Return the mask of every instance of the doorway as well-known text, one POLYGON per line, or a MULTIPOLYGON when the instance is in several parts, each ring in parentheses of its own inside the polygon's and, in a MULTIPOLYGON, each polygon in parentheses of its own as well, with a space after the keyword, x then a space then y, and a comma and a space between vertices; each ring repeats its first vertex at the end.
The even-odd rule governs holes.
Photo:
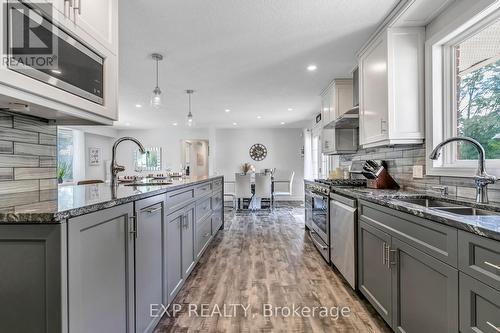
POLYGON ((190 176, 199 177, 208 177, 209 171, 209 163, 208 159, 209 153, 209 140, 182 140, 181 145, 181 161, 184 168, 185 169, 189 168, 189 172, 190 176))

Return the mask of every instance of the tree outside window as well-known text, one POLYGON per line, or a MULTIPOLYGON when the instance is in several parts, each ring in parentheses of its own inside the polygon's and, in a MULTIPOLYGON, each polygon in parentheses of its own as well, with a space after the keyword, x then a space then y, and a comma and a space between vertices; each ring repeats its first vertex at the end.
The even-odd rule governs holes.
MULTIPOLYGON (((500 159, 500 35, 500 19, 492 24, 455 46, 455 56, 457 84, 457 116, 456 131, 457 135, 471 137, 480 142, 485 149, 487 159, 500 159)), ((477 160, 477 152, 473 146, 466 144, 459 144, 457 149, 457 160, 477 160)))

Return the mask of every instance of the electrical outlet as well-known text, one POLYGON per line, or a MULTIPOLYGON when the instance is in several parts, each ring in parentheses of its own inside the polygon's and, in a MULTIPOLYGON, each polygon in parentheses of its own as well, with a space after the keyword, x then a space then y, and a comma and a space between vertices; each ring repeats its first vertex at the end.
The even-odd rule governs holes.
POLYGON ((423 165, 414 165, 413 168, 413 178, 423 178, 424 176, 423 165))

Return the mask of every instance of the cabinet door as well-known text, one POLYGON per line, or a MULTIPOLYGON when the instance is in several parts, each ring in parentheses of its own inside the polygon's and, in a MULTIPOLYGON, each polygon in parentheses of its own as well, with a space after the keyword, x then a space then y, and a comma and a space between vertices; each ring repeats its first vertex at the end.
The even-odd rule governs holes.
POLYGON ((77 26, 92 36, 100 43, 115 54, 117 54, 118 39, 118 0, 79 0, 81 8, 82 9, 74 11, 74 20, 77 26))
POLYGON ((167 263, 167 272, 168 294, 168 302, 170 304, 182 285, 183 280, 182 275, 182 268, 181 253, 182 249, 181 244, 181 235, 182 223, 184 219, 184 210, 182 209, 179 211, 175 212, 168 216, 167 221, 166 253, 167 263))
POLYGON ((460 332, 465 333, 496 332, 500 332, 500 292, 465 274, 460 271, 460 332))
POLYGON ((458 271, 454 268, 422 252, 396 238, 392 238, 392 247, 389 258, 392 269, 393 301, 393 329, 397 332, 458 332, 458 271))
POLYGON ((389 235, 363 221, 360 221, 359 228, 358 251, 358 283, 360 290, 386 322, 390 324, 392 317, 391 292, 391 271, 386 260, 387 246, 390 246, 391 238, 389 235))
POLYGON ((134 257, 133 248, 134 236, 131 232, 133 221, 129 221, 133 214, 133 204, 129 203, 67 220, 68 222, 68 288, 70 292, 69 301, 69 331, 73 333, 80 332, 134 332, 134 257))
POLYGON ((182 266, 183 278, 186 278, 190 273, 194 267, 195 261, 195 205, 191 205, 186 208, 183 219, 182 228, 182 242, 181 240, 182 248, 182 266))
POLYGON ((159 317, 152 317, 150 314, 151 304, 167 304, 166 277, 165 279, 166 270, 165 251, 163 251, 164 239, 164 199, 165 195, 161 195, 141 200, 135 203, 135 211, 137 218, 137 236, 135 240, 135 282, 136 304, 135 308, 136 314, 136 332, 151 332, 159 320, 159 317))
POLYGON ((360 131, 362 131, 362 144, 366 144, 376 142, 385 139, 387 135, 388 103, 388 87, 387 64, 387 39, 382 37, 375 41, 373 46, 363 54, 360 60, 360 69, 361 73, 360 78, 360 131))

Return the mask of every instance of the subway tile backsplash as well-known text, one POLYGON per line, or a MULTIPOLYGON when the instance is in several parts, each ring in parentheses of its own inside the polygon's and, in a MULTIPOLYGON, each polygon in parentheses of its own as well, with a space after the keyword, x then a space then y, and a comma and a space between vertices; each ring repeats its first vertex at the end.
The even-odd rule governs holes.
MULTIPOLYGON (((29 202, 35 202, 31 196, 37 196, 38 191, 42 190, 53 191, 57 190, 57 177, 56 172, 57 162, 57 127, 41 119, 6 111, 0 111, 0 193, 3 209, 10 201, 6 199, 12 197, 11 204, 19 205, 29 196, 29 202)), ((42 201, 40 193, 37 200, 42 201)))
MULTIPOLYGON (((472 178, 429 176, 425 175, 423 179, 413 179, 413 165, 421 165, 425 167, 426 156, 425 145, 420 145, 415 145, 390 147, 363 149, 354 154, 348 155, 339 155, 340 167, 345 168, 350 166, 352 160, 380 159, 386 161, 388 165, 388 171, 402 187, 406 189, 423 190, 433 190, 433 187, 444 185, 448 186, 450 194, 470 198, 475 198, 475 190, 474 183, 472 178)), ((488 186, 489 196, 490 201, 500 202, 500 185, 499 182, 488 186)))

